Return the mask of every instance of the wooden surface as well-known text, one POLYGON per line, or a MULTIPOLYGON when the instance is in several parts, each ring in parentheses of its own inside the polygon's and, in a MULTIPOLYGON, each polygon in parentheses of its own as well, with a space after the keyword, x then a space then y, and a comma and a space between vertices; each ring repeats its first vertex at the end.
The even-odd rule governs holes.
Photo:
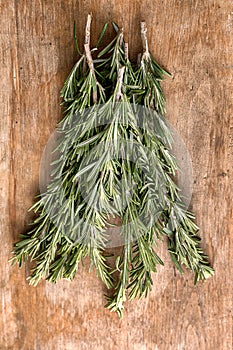
POLYGON ((0 30, 0 74, 1 78, 0 99, 0 179, 0 227, 1 237, 0 260, 1 311, 0 326, 0 349, 27 350, 90 350, 120 349, 139 350, 208 350, 232 350, 232 262, 233 234, 232 203, 233 125, 232 91, 233 53, 233 6, 230 0, 169 0, 84 1, 66 0, 0 0, 1 25, 0 30), (105 21, 115 20, 126 30, 132 57, 136 57, 137 50, 141 48, 139 30, 139 20, 146 20, 151 53, 174 75, 163 84, 167 98, 167 117, 181 134, 191 154, 194 172, 194 188, 191 208, 196 214, 204 246, 216 271, 215 277, 194 287, 192 274, 186 272, 183 278, 175 272, 164 245, 159 248, 166 263, 154 277, 154 288, 148 299, 127 304, 123 320, 103 308, 104 303, 102 283, 96 278, 94 270, 90 275, 85 267, 73 282, 62 281, 55 286, 43 281, 36 289, 25 282, 25 267, 21 270, 8 264, 12 244, 30 221, 30 215, 27 211, 38 192, 39 164, 43 149, 61 114, 59 103, 59 91, 66 75, 75 61, 75 54, 72 36, 73 20, 77 20, 79 35, 82 39, 85 20, 89 11, 93 11, 93 26, 94 38, 105 21))

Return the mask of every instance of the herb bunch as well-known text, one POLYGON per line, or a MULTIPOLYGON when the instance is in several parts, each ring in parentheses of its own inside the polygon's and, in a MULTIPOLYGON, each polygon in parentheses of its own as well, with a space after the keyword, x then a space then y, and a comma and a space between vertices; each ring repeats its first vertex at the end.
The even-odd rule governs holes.
POLYGON ((33 227, 27 234, 22 234, 14 246, 13 263, 18 262, 20 266, 28 260, 35 262, 29 277, 29 284, 36 285, 43 278, 55 283, 62 278, 73 279, 78 271, 79 264, 88 256, 98 275, 108 289, 114 288, 112 295, 107 297, 106 307, 121 316, 127 296, 131 299, 147 296, 153 285, 152 275, 163 262, 156 252, 156 247, 159 240, 166 238, 171 257, 178 270, 183 273, 182 264, 195 273, 195 282, 209 278, 213 273, 206 256, 199 245, 200 239, 197 235, 198 228, 194 222, 194 215, 185 209, 179 189, 173 179, 178 169, 175 158, 171 153, 172 136, 165 120, 165 99, 160 83, 168 73, 161 68, 149 52, 145 23, 141 22, 141 33, 143 50, 137 64, 131 62, 128 53, 128 45, 125 41, 123 31, 113 22, 116 34, 113 40, 100 50, 102 39, 108 27, 105 23, 95 47, 91 50, 90 39, 91 15, 88 15, 85 33, 84 52, 80 51, 75 30, 75 43, 80 57, 67 78, 61 91, 65 115, 58 127, 60 138, 55 150, 57 157, 53 164, 51 179, 46 190, 32 208, 38 215, 33 223, 33 227), (116 257, 114 269, 109 266, 107 251, 113 237, 107 232, 113 218, 121 218, 121 231, 120 236, 122 244, 121 254, 116 257), (118 270, 118 279, 114 281, 113 274, 118 270))

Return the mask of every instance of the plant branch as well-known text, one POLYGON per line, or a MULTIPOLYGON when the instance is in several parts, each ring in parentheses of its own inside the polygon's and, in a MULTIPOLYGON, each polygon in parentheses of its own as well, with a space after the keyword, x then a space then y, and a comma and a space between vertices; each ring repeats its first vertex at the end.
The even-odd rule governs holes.
POLYGON ((128 44, 126 41, 124 44, 124 52, 125 60, 128 60, 129 56, 128 53, 128 44))
MULTIPOLYGON (((90 33, 91 21, 92 17, 91 14, 88 14, 86 26, 85 33, 85 42, 84 47, 86 56, 86 60, 89 68, 94 78, 96 85, 98 85, 99 84, 97 80, 94 68, 94 66, 91 52, 90 45, 90 33)), ((97 101, 97 90, 93 91, 93 101, 96 105, 97 101)))
POLYGON ((147 37, 147 29, 146 24, 143 20, 143 22, 141 22, 141 35, 143 50, 143 54, 148 60, 149 56, 148 42, 147 37))
POLYGON ((123 80, 124 74, 125 66, 124 66, 120 68, 118 72, 117 85, 116 101, 116 102, 120 102, 119 101, 122 96, 122 92, 121 92, 123 80))
POLYGON ((140 65, 141 59, 142 54, 140 52, 137 57, 137 67, 141 66, 140 65))

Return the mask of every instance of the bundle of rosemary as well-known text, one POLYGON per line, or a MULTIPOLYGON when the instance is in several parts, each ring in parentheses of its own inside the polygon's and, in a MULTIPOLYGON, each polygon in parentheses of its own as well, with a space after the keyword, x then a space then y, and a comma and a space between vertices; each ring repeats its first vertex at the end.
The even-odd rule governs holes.
POLYGON ((91 50, 90 39, 91 15, 88 15, 85 33, 84 54, 80 51, 75 30, 75 43, 80 57, 66 80, 61 93, 66 117, 58 124, 59 140, 55 149, 56 159, 53 163, 51 178, 46 190, 32 208, 38 215, 30 232, 21 235, 19 240, 14 246, 13 263, 18 262, 20 266, 28 260, 35 263, 28 281, 34 286, 43 278, 55 283, 61 278, 74 279, 80 263, 87 256, 108 289, 115 288, 111 297, 107 296, 107 307, 122 316, 123 305, 128 295, 129 299, 146 296, 152 287, 152 272, 156 272, 157 266, 164 263, 155 251, 157 241, 165 237, 172 260, 182 274, 182 264, 195 273, 195 283, 200 279, 204 280, 213 274, 213 270, 199 245, 198 228, 193 220, 195 216, 186 210, 178 187, 173 179, 177 172, 176 160, 170 151, 172 136, 164 118, 165 110, 165 98, 159 82, 169 73, 160 67, 149 52, 145 23, 141 22, 141 32, 143 51, 136 65, 131 62, 128 55, 128 46, 124 39, 123 31, 113 22, 116 36, 105 48, 99 49, 108 24, 103 27, 96 46, 91 50), (114 269, 109 267, 107 249, 115 239, 109 233, 108 228, 113 225, 113 218, 120 218, 122 247, 120 255, 116 257, 114 269), (112 274, 118 270, 118 280, 114 280, 112 274))

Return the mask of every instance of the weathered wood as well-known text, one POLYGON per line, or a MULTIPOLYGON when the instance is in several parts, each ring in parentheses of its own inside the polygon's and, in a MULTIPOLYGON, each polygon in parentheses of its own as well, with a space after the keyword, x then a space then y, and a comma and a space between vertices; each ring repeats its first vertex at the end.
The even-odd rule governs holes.
POLYGON ((100 349, 160 350, 175 349, 232 350, 232 251, 233 231, 232 198, 233 126, 232 92, 233 46, 232 36, 233 16, 231 1, 171 0, 119 1, 31 0, 8 1, 0 0, 1 21, 0 36, 1 77, 0 100, 1 111, 0 126, 1 177, 0 196, 1 216, 0 220, 1 240, 0 266, 1 270, 0 283, 1 288, 0 349, 26 350, 81 349, 100 349), (63 281, 54 286, 44 281, 36 289, 25 282, 25 269, 20 270, 7 264, 13 242, 26 227, 31 215, 26 212, 38 191, 38 178, 40 158, 44 147, 57 122, 62 117, 59 102, 59 91, 66 75, 75 61, 75 51, 72 37, 73 19, 77 20, 79 37, 83 36, 86 17, 90 10, 93 14, 92 31, 96 36, 104 22, 114 20, 126 30, 131 56, 135 58, 141 46, 139 21, 145 19, 148 29, 148 39, 151 52, 174 76, 163 84, 167 99, 167 117, 181 134, 191 154, 194 172, 194 186, 192 209, 196 214, 204 247, 209 255, 216 271, 215 277, 194 287, 192 274, 187 273, 182 277, 176 273, 164 246, 160 248, 166 264, 154 277, 154 288, 148 299, 127 304, 123 320, 103 308, 104 302, 102 285, 93 272, 89 274, 85 268, 73 282, 63 281))

